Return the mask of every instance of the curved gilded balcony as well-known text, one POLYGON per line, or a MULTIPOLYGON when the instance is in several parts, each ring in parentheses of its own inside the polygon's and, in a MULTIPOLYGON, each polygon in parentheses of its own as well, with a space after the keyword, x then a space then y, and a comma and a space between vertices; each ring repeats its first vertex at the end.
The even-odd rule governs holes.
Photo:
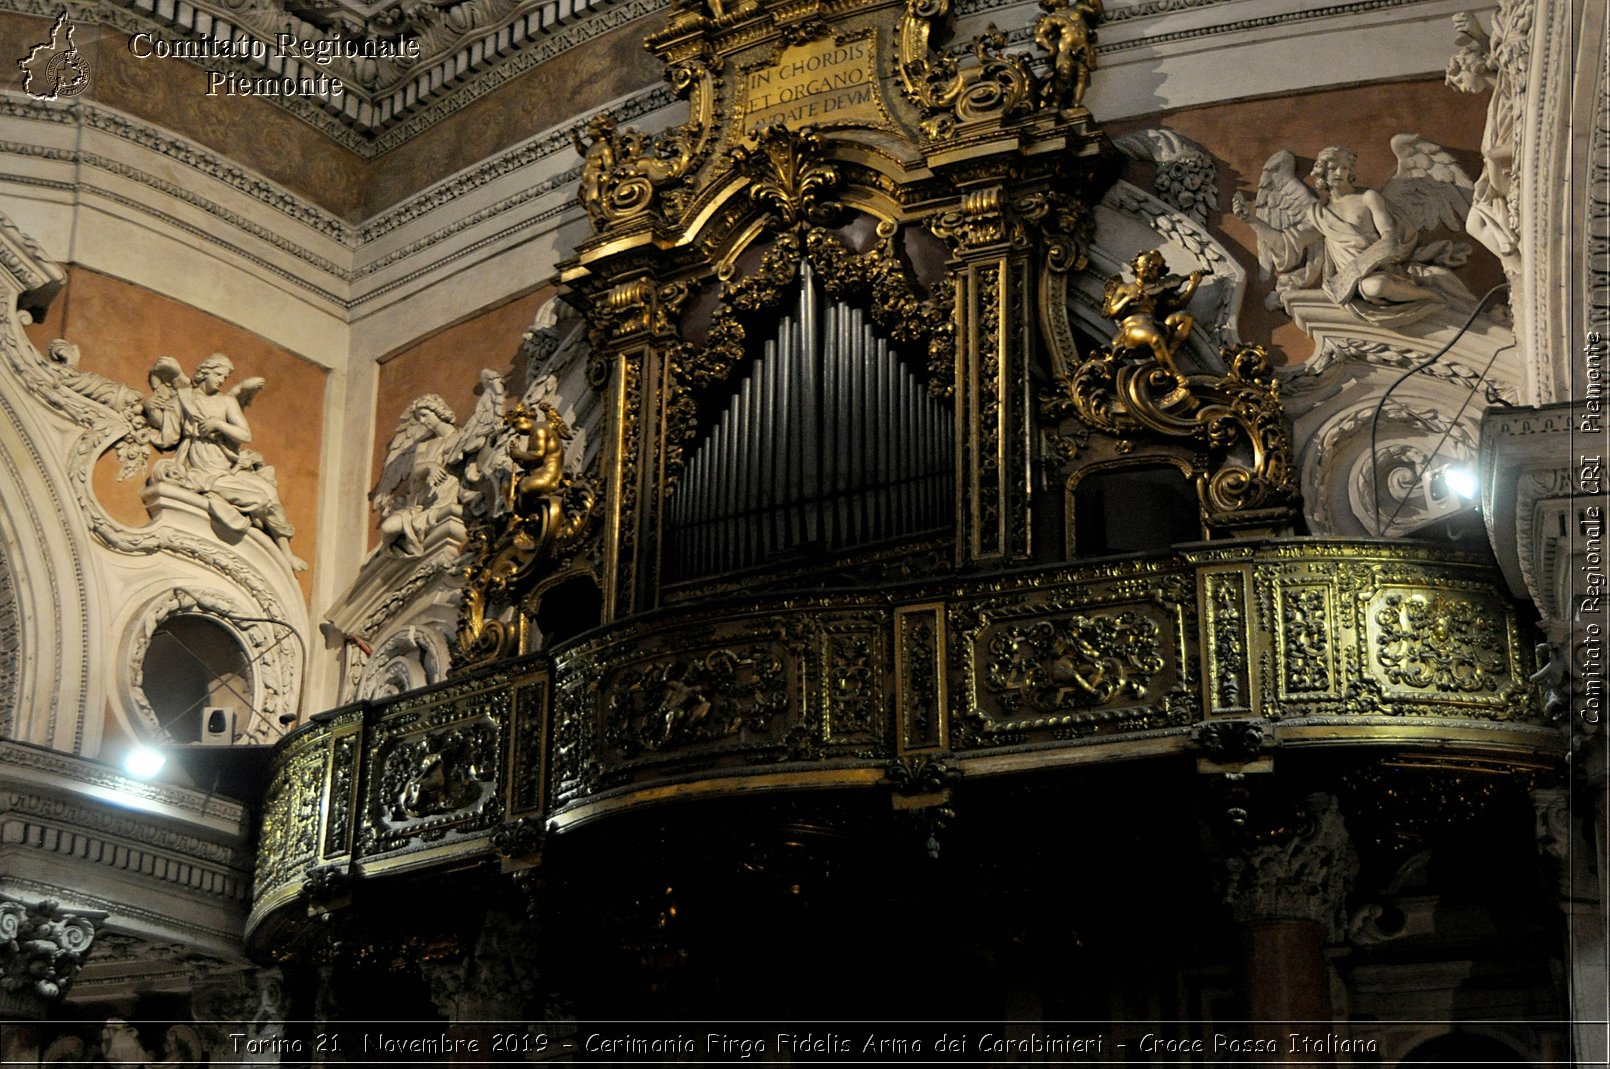
POLYGON ((250 932, 299 899, 328 901, 352 881, 485 862, 530 863, 548 838, 616 814, 696 798, 822 789, 877 791, 918 800, 964 780, 1172 754, 1194 755, 1199 766, 1227 771, 1262 766, 1300 749, 1376 747, 1380 753, 1435 753, 1436 759, 1540 767, 1564 758, 1565 733, 1545 717, 1532 682, 1532 647, 1495 570, 1480 559, 1420 545, 1291 540, 1213 544, 1171 554, 888 588, 730 599, 658 611, 597 629, 550 654, 523 658, 429 689, 328 712, 281 743, 267 797, 250 932))

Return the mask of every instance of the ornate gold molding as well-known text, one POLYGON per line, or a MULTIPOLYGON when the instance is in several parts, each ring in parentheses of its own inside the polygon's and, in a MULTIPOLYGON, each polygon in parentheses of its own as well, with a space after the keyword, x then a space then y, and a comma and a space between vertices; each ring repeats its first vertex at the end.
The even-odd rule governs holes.
POLYGON ((504 417, 514 437, 508 453, 515 466, 506 493, 505 510, 489 522, 472 529, 466 541, 466 587, 460 607, 456 657, 460 667, 484 664, 523 650, 524 617, 517 608, 522 596, 543 576, 557 569, 580 543, 594 520, 595 493, 587 479, 565 469, 565 445, 572 435, 558 411, 550 404, 540 405, 545 417, 539 425, 535 414, 520 403, 504 417), (511 620, 497 618, 502 610, 515 613, 511 620))
POLYGON ((329 713, 281 745, 265 807, 253 926, 287 902, 311 897, 327 869, 350 882, 388 871, 480 861, 525 865, 567 829, 611 813, 684 799, 812 789, 936 792, 960 777, 1041 774, 1050 766, 1178 754, 1216 762, 1215 769, 1284 763, 1292 753, 1423 753, 1436 761, 1537 768, 1565 759, 1567 741, 1531 682, 1531 648, 1495 573, 1481 561, 1428 547, 1305 540, 1226 543, 1153 558, 907 584, 894 599, 873 590, 749 597, 682 606, 608 625, 561 649, 437 687, 329 713))

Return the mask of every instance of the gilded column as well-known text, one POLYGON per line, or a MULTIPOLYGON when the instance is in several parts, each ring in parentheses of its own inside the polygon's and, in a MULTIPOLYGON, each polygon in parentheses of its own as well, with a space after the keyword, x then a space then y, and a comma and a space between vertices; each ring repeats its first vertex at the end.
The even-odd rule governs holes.
POLYGON ((997 183, 965 192, 958 207, 937 217, 930 225, 936 235, 952 243, 952 271, 956 281, 958 344, 954 386, 958 464, 957 554, 961 562, 1006 561, 1026 558, 1029 552, 1030 407, 1028 368, 1035 327, 1029 294, 1033 282, 1028 231, 1011 204, 1008 187, 997 183))
POLYGON ((607 446, 606 465, 607 499, 604 574, 606 584, 604 614, 605 622, 648 608, 654 595, 659 560, 661 527, 659 516, 664 459, 663 436, 666 423, 665 402, 669 395, 668 368, 655 343, 672 334, 669 318, 676 309, 666 307, 670 295, 646 275, 616 285, 605 295, 609 374, 607 390, 615 431, 607 446))

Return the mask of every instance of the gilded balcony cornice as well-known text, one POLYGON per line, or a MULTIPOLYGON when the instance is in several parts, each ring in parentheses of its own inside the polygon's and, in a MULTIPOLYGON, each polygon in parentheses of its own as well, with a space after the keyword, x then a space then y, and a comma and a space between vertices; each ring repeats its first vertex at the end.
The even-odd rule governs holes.
POLYGON ((1490 562, 1433 546, 1293 539, 1209 544, 1172 553, 862 590, 735 598, 652 611, 593 631, 548 653, 506 662, 441 686, 327 713, 280 744, 268 794, 250 932, 292 902, 335 909, 356 885, 392 873, 449 870, 471 864, 539 867, 545 846, 583 825, 676 802, 827 789, 936 798, 959 782, 1179 754, 1206 771, 1266 770, 1295 754, 1349 753, 1365 759, 1421 753, 1498 769, 1549 769, 1565 756, 1566 733, 1542 711, 1531 676, 1533 646, 1490 562))

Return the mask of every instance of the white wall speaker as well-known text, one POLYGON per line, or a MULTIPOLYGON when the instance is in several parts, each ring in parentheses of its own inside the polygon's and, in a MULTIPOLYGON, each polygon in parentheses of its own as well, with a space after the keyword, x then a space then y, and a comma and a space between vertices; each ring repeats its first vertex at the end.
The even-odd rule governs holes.
POLYGON ((201 737, 201 744, 208 746, 228 746, 233 744, 235 736, 236 710, 218 707, 206 707, 202 710, 201 737))

